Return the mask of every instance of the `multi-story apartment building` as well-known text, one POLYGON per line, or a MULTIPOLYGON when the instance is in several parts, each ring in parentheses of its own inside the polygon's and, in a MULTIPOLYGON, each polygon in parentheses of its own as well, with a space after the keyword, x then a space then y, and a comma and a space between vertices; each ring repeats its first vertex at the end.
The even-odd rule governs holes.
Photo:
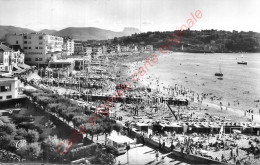
POLYGON ((67 55, 71 55, 74 54, 74 40, 69 37, 64 37, 63 42, 63 53, 64 51, 67 55))
POLYGON ((10 45, 12 46, 8 46, 12 49, 12 52, 10 58, 12 64, 24 64, 24 59, 25 59, 23 51, 19 45, 10 45))
POLYGON ((16 49, 21 46, 17 45, 10 46, 10 48, 5 45, 1 44, 0 47, 0 71, 11 72, 17 70, 22 70, 29 67, 30 69, 30 67, 25 65, 24 62, 24 55, 21 51, 20 53, 20 49, 16 49), (21 68, 19 67, 20 65, 21 67, 21 68))
POLYGON ((79 55, 84 53, 83 50, 84 52, 83 48, 83 45, 81 41, 76 41, 75 39, 74 44, 74 53, 79 55))
POLYGON ((5 45, 4 46, 1 42, 0 44, 0 71, 10 72, 12 71, 10 58, 10 54, 12 53, 12 49, 11 49, 5 45))
POLYGON ((10 34, 6 36, 6 40, 9 45, 20 45, 20 47, 24 50, 25 58, 25 63, 32 65, 41 65, 47 66, 48 62, 51 57, 59 52, 62 52, 63 38, 61 37, 54 36, 41 33, 34 33, 26 34, 28 33, 24 34, 10 34))

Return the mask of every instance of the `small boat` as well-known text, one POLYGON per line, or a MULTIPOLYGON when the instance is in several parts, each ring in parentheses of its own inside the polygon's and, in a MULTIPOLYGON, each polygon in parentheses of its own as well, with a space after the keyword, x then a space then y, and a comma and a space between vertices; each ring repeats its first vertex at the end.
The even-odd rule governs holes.
MULTIPOLYGON (((237 62, 237 64, 247 65, 247 62, 245 61, 239 61, 241 62, 237 62)), ((243 53, 241 56, 242 60, 244 56, 243 57, 243 53)))
POLYGON ((223 77, 219 77, 216 79, 220 80, 223 80, 223 77))
POLYGON ((238 64, 247 65, 247 62, 243 61, 239 62, 236 63, 238 64))
POLYGON ((219 65, 219 72, 215 73, 215 77, 216 76, 222 77, 223 75, 223 73, 221 71, 221 67, 219 65))

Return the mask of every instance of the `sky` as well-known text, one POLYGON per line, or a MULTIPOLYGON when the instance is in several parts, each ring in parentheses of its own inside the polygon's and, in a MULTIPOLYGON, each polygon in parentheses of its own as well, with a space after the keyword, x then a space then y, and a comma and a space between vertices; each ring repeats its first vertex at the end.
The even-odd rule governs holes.
POLYGON ((191 13, 194 15, 197 10, 201 10, 202 18, 196 21, 191 30, 214 29, 221 30, 253 31, 260 32, 260 0, 0 0, 0 25, 8 25, 32 29, 38 31, 44 29, 49 29, 60 30, 69 27, 94 27, 116 31, 122 31, 126 27, 133 27, 137 28, 143 32, 152 31, 172 31, 180 28, 183 24, 187 24, 187 19, 192 18, 191 13))

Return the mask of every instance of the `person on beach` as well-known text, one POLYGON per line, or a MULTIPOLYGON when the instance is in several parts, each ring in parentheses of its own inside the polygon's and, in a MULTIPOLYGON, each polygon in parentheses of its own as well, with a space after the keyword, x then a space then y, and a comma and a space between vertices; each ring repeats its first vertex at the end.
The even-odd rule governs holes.
POLYGON ((230 158, 233 158, 233 150, 231 148, 230 153, 230 158))

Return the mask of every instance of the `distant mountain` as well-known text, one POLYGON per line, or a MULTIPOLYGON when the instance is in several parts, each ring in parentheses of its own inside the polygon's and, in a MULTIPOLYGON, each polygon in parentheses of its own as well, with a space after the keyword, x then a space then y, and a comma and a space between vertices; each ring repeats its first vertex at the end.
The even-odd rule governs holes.
POLYGON ((37 32, 48 34, 52 34, 58 31, 56 30, 43 29, 43 30, 37 32))
POLYGON ((85 40, 100 40, 113 39, 114 37, 118 37, 127 36, 135 33, 139 33, 140 32, 138 29, 132 28, 125 28, 124 31, 120 32, 116 32, 109 30, 102 29, 93 27, 69 27, 53 33, 53 35, 62 36, 69 36, 74 39, 85 40))
POLYGON ((6 34, 13 33, 29 33, 34 32, 34 30, 23 28, 11 26, 0 26, 0 39, 4 39, 6 34))
MULTIPOLYGON (((122 32, 118 32, 92 27, 69 27, 58 31, 54 30, 44 29, 38 32, 60 36, 69 36, 74 39, 85 40, 101 40, 112 39, 115 37, 129 36, 135 33, 140 33, 139 29, 129 27, 125 28, 122 32)), ((0 26, 0 40, 5 38, 5 35, 9 33, 28 33, 35 32, 34 30, 23 28, 11 26, 0 26)))

